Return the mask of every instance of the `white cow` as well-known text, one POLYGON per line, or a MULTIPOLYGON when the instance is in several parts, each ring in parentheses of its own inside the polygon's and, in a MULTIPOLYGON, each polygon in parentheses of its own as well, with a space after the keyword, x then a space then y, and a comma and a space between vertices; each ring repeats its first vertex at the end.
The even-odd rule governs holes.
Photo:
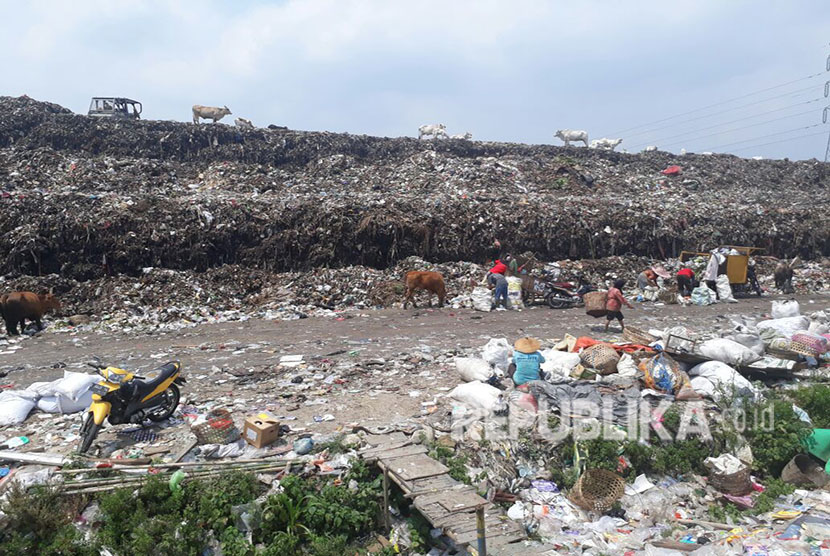
POLYGON ((567 130, 557 130, 554 136, 560 139, 565 143, 565 146, 570 146, 570 141, 582 141, 586 147, 589 145, 588 140, 588 133, 583 130, 567 130))
POLYGON ((419 126, 419 140, 425 136, 430 136, 435 139, 439 137, 448 138, 445 124, 430 124, 426 125, 419 126))
POLYGON ((242 129, 254 129, 255 127, 249 119, 239 117, 234 120, 236 126, 242 129))
POLYGON ((469 132, 465 132, 464 134, 455 134, 450 136, 451 139, 456 139, 471 140, 473 135, 469 132))
POLYGON ((752 159, 755 160, 764 160, 764 157, 760 156, 753 156, 752 159))
POLYGON ((596 149, 611 150, 613 151, 623 140, 621 138, 615 139, 602 138, 595 140, 591 141, 590 148, 596 149))
POLYGON ((210 119, 215 123, 226 115, 233 114, 227 106, 225 106, 223 108, 203 106, 201 105, 193 105, 192 109, 193 117, 193 123, 196 124, 200 123, 200 118, 205 120, 210 119))
POLYGON ((644 148, 642 152, 654 152, 658 150, 658 147, 656 146, 650 145, 652 146, 647 146, 644 148))

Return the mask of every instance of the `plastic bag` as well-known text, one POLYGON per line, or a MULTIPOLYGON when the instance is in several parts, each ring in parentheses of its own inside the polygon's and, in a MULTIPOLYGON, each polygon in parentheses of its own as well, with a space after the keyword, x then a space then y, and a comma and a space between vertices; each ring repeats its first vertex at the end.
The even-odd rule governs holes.
POLYGON ((748 333, 736 333, 726 337, 726 338, 744 346, 760 356, 763 356, 765 351, 765 347, 762 339, 758 334, 748 333))
POLYGON ((471 295, 473 306, 476 311, 490 312, 493 304, 493 296, 489 289, 485 287, 475 287, 471 295))
POLYGON ((706 341, 699 348, 700 353, 706 357, 731 365, 741 366, 750 364, 760 359, 761 356, 752 350, 732 340, 724 338, 719 338, 706 341))
POLYGON ((784 337, 788 339, 794 334, 800 331, 806 331, 809 327, 809 319, 802 316, 796 316, 777 319, 765 320, 758 323, 757 328, 764 338, 762 331, 767 331, 775 337, 784 337))
POLYGON ((546 361, 541 364, 541 369, 547 373, 553 378, 569 377, 571 372, 580 362, 580 354, 550 349, 541 352, 546 361))
POLYGON ((794 300, 784 300, 782 301, 772 301, 772 309, 771 314, 773 319, 778 319, 783 318, 800 316, 800 307, 798 302, 794 300))
POLYGON ((676 362, 667 355, 661 352, 657 355, 641 363, 641 367, 644 372, 644 380, 645 384, 648 388, 670 394, 679 391, 687 382, 683 373, 679 369, 676 362))
POLYGON ((25 421, 29 413, 35 406, 35 400, 19 396, 14 392, 4 392, 0 394, 0 426, 19 424, 25 421))
POLYGON ((479 408, 487 410, 491 409, 495 404, 501 393, 499 389, 479 381, 474 381, 459 385, 449 393, 449 397, 472 408, 479 408))
POLYGON ((637 375, 637 367, 632 356, 627 353, 623 353, 617 365, 617 372, 620 376, 627 377, 633 377, 637 375))
POLYGON ((475 358, 456 357, 455 362, 456 368, 459 374, 464 381, 468 382, 476 380, 484 382, 493 375, 493 371, 489 363, 483 359, 475 358))
POLYGON ((512 352, 512 348, 505 338, 492 338, 482 349, 482 358, 487 362, 503 372, 506 371, 509 364, 509 358, 512 352))
POLYGON ((704 285, 701 285, 693 290, 691 296, 691 302, 696 305, 703 306, 712 304, 716 302, 714 292, 704 285))
POLYGON ((729 281, 728 275, 719 275, 716 281, 717 294, 722 302, 737 303, 737 301, 734 297, 732 291, 729 281))

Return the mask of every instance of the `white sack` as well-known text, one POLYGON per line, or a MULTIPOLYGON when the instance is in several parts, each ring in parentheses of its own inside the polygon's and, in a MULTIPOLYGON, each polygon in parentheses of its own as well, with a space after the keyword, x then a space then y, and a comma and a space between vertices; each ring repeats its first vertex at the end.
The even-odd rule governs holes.
POLYGON ((762 338, 757 334, 739 332, 726 337, 725 338, 732 340, 748 348, 758 355, 763 356, 765 351, 765 347, 762 338))
POLYGON ((19 424, 25 421, 30 411, 35 407, 35 400, 19 396, 14 392, 4 392, 0 394, 0 426, 19 424))
POLYGON ((482 359, 474 358, 456 357, 455 363, 458 373, 465 382, 476 381, 485 381, 493 375, 493 371, 489 363, 482 359))
POLYGON ((617 375, 625 377, 633 377, 638 375, 638 368, 631 355, 627 353, 623 353, 617 364, 617 375))
POLYGON ((693 290, 691 296, 691 302, 696 305, 703 306, 712 304, 716 302, 715 293, 703 284, 693 290))
POLYGON ((784 337, 788 339, 797 332, 809 329, 809 319, 802 316, 795 316, 777 319, 765 320, 758 323, 756 328, 760 331, 766 330, 778 337, 784 337))
POLYGON ((691 378, 690 383, 693 390, 700 395, 712 399, 717 399, 716 389, 711 380, 701 376, 691 378))
POLYGON ((506 278, 508 285, 508 298, 511 308, 516 309, 520 309, 524 307, 522 297, 522 279, 518 277, 512 276, 506 278))
POLYGON ((102 377, 96 374, 77 373, 68 371, 64 371, 64 376, 55 387, 55 392, 64 396, 76 402, 92 385, 101 381, 102 377))
POLYGON ((49 382, 36 382, 29 385, 26 389, 27 392, 31 392, 38 397, 54 397, 56 394, 55 388, 62 378, 49 382))
POLYGON ((41 411, 48 413, 60 413, 60 407, 57 396, 44 396, 37 401, 37 408, 41 411))
POLYGON ((772 309, 771 313, 773 319, 779 319, 789 317, 795 317, 800 316, 800 310, 799 303, 794 300, 785 300, 781 301, 772 301, 772 309))
POLYGON ((700 353, 706 357, 731 365, 739 366, 744 365, 748 365, 758 360, 762 357, 750 349, 732 340, 724 338, 705 341, 699 348, 700 353))
POLYGON ((692 367, 688 373, 690 377, 701 377, 711 382, 712 390, 699 380, 696 384, 694 378, 690 383, 697 393, 711 397, 716 400, 724 396, 730 396, 734 394, 755 396, 755 389, 749 381, 728 365, 718 361, 710 361, 692 367))
POLYGON ((812 334, 823 335, 830 333, 830 328, 828 325, 813 321, 809 324, 808 332, 812 334))
POLYGON ((568 377, 573 369, 580 364, 580 358, 579 354, 551 349, 540 351, 546 361, 541 364, 540 368, 547 373, 551 374, 552 378, 564 377, 568 377))
POLYGON ((485 287, 475 287, 471 295, 473 306, 476 311, 490 312, 492 307, 493 296, 490 290, 485 287))
POLYGON ((737 301, 734 297, 732 291, 729 281, 728 275, 720 275, 716 281, 717 294, 722 302, 737 303, 737 301))
POLYGON ((89 389, 81 395, 77 400, 73 400, 62 395, 58 395, 57 398, 59 409, 62 414, 69 414, 84 411, 89 408, 92 403, 92 390, 89 389))
POLYGON ((477 408, 489 410, 494 406, 501 392, 499 389, 479 381, 473 381, 464 384, 460 384, 449 393, 449 397, 472 408, 477 408))
POLYGON ((512 348, 505 338, 492 338, 482 349, 482 358, 491 365, 504 372, 506 371, 509 364, 509 358, 512 352, 512 348))

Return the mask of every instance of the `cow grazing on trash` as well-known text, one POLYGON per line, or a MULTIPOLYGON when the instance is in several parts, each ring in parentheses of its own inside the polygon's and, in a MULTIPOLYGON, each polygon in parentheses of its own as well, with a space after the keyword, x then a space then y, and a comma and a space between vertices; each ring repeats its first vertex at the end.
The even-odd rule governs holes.
POLYGON ((653 145, 651 145, 645 147, 642 152, 654 152, 658 150, 658 147, 653 145))
POLYGON ((596 149, 611 150, 613 151, 623 140, 620 138, 616 139, 602 138, 590 142, 590 148, 596 149))
POLYGON ((419 127, 419 140, 426 136, 430 136, 435 139, 440 138, 438 137, 448 138, 445 124, 427 124, 419 127))
POLYGON ((431 298, 433 293, 438 297, 439 307, 443 307, 446 296, 446 291, 443 277, 440 273, 431 271, 410 271, 406 273, 404 281, 406 287, 403 308, 406 309, 409 302, 411 302, 414 308, 417 308, 414 298, 414 294, 421 289, 430 292, 429 301, 429 306, 432 306, 431 298))
POLYGON ((21 333, 25 326, 26 319, 34 322, 39 330, 44 329, 41 320, 44 314, 51 310, 59 310, 61 306, 59 301, 51 292, 47 294, 37 294, 30 292, 14 292, 2 298, 2 314, 6 327, 8 336, 18 335, 17 325, 21 324, 21 333))
POLYGON ((582 141, 587 148, 589 146, 588 137, 588 133, 583 130, 570 130, 566 129, 564 130, 557 130, 554 136, 560 139, 565 143, 565 146, 570 146, 570 141, 582 141))
POLYGON ((222 108, 197 105, 193 105, 192 109, 193 117, 193 123, 196 124, 200 123, 200 118, 205 120, 210 119, 215 123, 226 115, 233 114, 227 106, 223 106, 222 108))
POLYGON ((255 127, 249 119, 239 117, 234 120, 235 126, 244 129, 254 129, 255 127))
POLYGON ((451 139, 455 139, 470 140, 472 139, 472 135, 470 132, 466 132, 463 134, 455 134, 450 136, 451 139))

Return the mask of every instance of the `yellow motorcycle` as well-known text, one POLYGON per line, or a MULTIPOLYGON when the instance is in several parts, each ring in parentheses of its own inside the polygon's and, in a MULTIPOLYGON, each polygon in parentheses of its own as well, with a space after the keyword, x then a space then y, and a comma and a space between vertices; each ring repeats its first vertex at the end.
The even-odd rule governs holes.
POLYGON ((85 417, 80 432, 81 439, 77 452, 83 454, 90 448, 105 420, 114 425, 127 423, 140 424, 146 419, 156 422, 162 421, 170 417, 177 407, 180 399, 180 392, 177 385, 184 385, 186 381, 181 375, 181 364, 176 361, 168 363, 140 377, 126 370, 103 365, 98 361, 87 363, 99 372, 105 380, 91 386, 92 394, 92 402, 85 417))

